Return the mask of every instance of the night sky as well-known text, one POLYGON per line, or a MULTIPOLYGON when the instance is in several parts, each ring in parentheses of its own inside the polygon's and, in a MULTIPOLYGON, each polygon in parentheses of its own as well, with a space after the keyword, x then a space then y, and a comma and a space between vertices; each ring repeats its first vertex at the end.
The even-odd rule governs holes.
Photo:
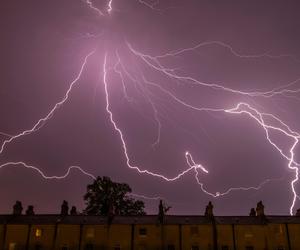
MULTIPOLYGON (((182 0, 139 1, 135 0, 112 0, 112 11, 107 11, 109 1, 97 0, 92 1, 94 7, 102 11, 102 16, 84 0, 22 0, 16 1, 0 1, 0 139, 1 145, 14 136, 33 128, 39 119, 46 117, 56 104, 63 99, 72 82, 77 76, 87 55, 94 52, 88 59, 80 78, 75 82, 66 102, 57 109, 47 122, 40 124, 35 132, 18 138, 6 144, 0 156, 0 213, 10 213, 15 200, 22 200, 23 206, 34 205, 37 213, 57 213, 64 198, 80 210, 84 208, 83 197, 87 185, 93 179, 74 168, 65 179, 44 179, 35 169, 28 169, 21 165, 4 164, 8 162, 22 162, 38 168, 47 176, 64 176, 70 166, 79 166, 85 171, 95 176, 109 176, 115 181, 128 183, 133 188, 133 193, 150 197, 163 197, 166 203, 172 207, 170 214, 203 214, 207 203, 212 200, 217 215, 247 215, 259 200, 263 200, 268 214, 289 214, 294 195, 290 183, 295 177, 296 169, 292 170, 287 167, 293 151, 295 160, 289 166, 296 168, 300 158, 299 146, 295 143, 300 132, 299 106, 300 102, 300 6, 299 1, 273 0, 226 0, 222 1, 182 0), (200 169, 193 169, 175 181, 169 182, 161 178, 141 173, 127 166, 120 134, 114 127, 106 108, 108 103, 113 116, 113 120, 123 134, 131 165, 171 179, 189 168, 185 155, 186 150, 190 153, 196 163, 202 165, 209 173, 204 172, 200 169), (262 116, 265 124, 288 131, 288 135, 273 128, 264 129, 257 121, 260 115, 236 114, 227 111, 236 107, 241 101, 245 104, 237 110, 249 111, 251 107, 261 113, 272 114, 262 116), (256 187, 249 190, 234 190, 224 196, 214 197, 204 193, 197 182, 196 176, 210 194, 223 193, 233 187, 256 187), (138 53, 151 56, 146 62, 138 53), (277 146, 279 151, 268 141, 267 136, 277 146), (104 83, 104 67, 107 71, 104 83), (178 52, 199 45, 195 48, 178 52)), ((158 200, 144 199, 148 213, 157 213, 158 200)), ((293 212, 300 207, 300 203, 297 199, 293 212)), ((295 182, 296 193, 300 186, 295 182)))

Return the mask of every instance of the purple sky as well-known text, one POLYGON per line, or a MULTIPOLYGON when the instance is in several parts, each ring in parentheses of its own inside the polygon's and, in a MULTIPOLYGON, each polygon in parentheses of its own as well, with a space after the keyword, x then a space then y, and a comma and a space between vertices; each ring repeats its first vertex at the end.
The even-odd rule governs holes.
MULTIPOLYGON (((1 1, 0 6, 1 26, 0 55, 0 132, 15 135, 33 127, 39 119, 46 116, 56 103, 62 100, 71 83, 77 75, 87 54, 95 49, 95 54, 89 58, 81 76, 74 86, 67 101, 54 114, 40 130, 7 144, 0 156, 0 164, 21 161, 39 168, 47 176, 64 175, 70 166, 75 165, 96 176, 106 175, 117 181, 129 183, 134 193, 151 197, 162 196, 171 207, 171 214, 203 214, 205 206, 210 199, 214 203, 215 213, 220 215, 247 214, 257 201, 263 200, 268 214, 288 214, 293 198, 290 182, 295 178, 295 171, 288 170, 288 161, 267 141, 265 130, 252 118, 245 114, 232 114, 225 112, 196 111, 179 103, 173 96, 196 108, 232 109, 240 102, 247 103, 260 112, 272 114, 284 121, 293 131, 300 132, 299 108, 300 96, 297 91, 300 81, 283 88, 279 88, 299 79, 300 54, 299 1, 237 1, 161 0, 153 9, 137 0, 113 0, 111 13, 100 16, 82 0, 20 1, 1 1), (234 191, 225 196, 215 198, 203 193, 195 178, 195 172, 191 171, 176 181, 170 182, 128 168, 119 133, 114 128, 106 108, 106 99, 102 73, 105 53, 107 57, 107 80, 110 108, 117 126, 122 130, 132 165, 171 178, 188 168, 184 152, 189 151, 196 163, 205 167, 209 173, 199 172, 198 176, 208 193, 225 192, 232 187, 256 187, 268 179, 273 179, 258 190, 234 191), (217 85, 244 92, 266 92, 277 88, 283 93, 272 96, 251 96, 204 86, 188 81, 175 80, 149 66, 129 49, 126 42, 139 52, 153 56, 192 47, 203 42, 209 43, 181 54, 158 59, 162 65, 176 75, 192 77, 203 83, 217 85), (113 67, 117 62, 116 50, 128 74, 118 66, 124 77, 124 87, 113 67), (153 82, 169 92, 163 92, 159 87, 148 85, 143 79, 153 82), (161 125, 159 143, 154 144, 158 138, 158 121, 161 125)), ((57 213, 63 198, 82 210, 86 185, 93 180, 75 169, 64 180, 45 180, 36 171, 17 166, 8 165, 0 169, 0 213, 9 213, 16 199, 21 200, 24 207, 32 203, 38 213, 57 213)), ((269 135, 284 154, 290 157, 290 150, 294 142, 292 138, 272 130, 269 135)), ((157 213, 158 200, 145 200, 148 213, 157 213)), ((108 1, 93 0, 94 6, 105 12, 108 1)), ((279 123, 267 116, 265 122, 273 126, 281 127, 279 123)), ((294 147, 295 162, 300 162, 298 145, 294 147)), ((1 145, 10 137, 2 134, 0 138, 1 145)), ((300 207, 300 202, 296 200, 295 209, 300 207)), ((296 182, 295 191, 300 190, 296 182)))

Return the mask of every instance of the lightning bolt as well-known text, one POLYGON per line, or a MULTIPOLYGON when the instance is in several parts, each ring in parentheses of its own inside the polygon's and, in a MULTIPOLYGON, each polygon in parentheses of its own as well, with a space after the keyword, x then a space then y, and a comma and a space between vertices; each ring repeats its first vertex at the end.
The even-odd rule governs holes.
POLYGON ((155 7, 161 2, 158 0, 150 2, 148 2, 144 0, 138 0, 138 2, 153 10, 160 10, 155 7))
MULTIPOLYGON (((191 50, 194 48, 180 50, 177 52, 171 53, 167 53, 163 55, 159 56, 151 56, 140 52, 134 49, 132 45, 127 41, 125 41, 130 51, 139 58, 147 65, 154 70, 161 73, 165 75, 169 78, 175 80, 181 81, 185 83, 190 83, 204 87, 210 88, 227 92, 234 94, 247 96, 252 97, 271 97, 275 95, 287 93, 296 93, 300 92, 300 89, 292 90, 286 88, 290 86, 295 84, 300 81, 300 78, 297 79, 285 85, 280 87, 281 90, 279 92, 278 88, 264 92, 260 91, 249 92, 243 91, 236 89, 230 88, 220 84, 202 82, 192 77, 188 76, 182 76, 175 73, 176 69, 169 69, 163 66, 159 59, 169 56, 175 56, 187 51, 191 50)), ((270 57, 272 56, 267 54, 257 55, 250 55, 242 56, 236 52, 232 49, 234 55, 243 58, 243 57, 250 58, 257 58, 262 57, 267 55, 270 57)), ((218 43, 214 42, 210 42, 210 43, 206 43, 202 46, 210 44, 217 44, 231 48, 230 46, 220 42, 218 43)), ((272 57, 276 58, 290 55, 281 55, 272 57)), ((200 48, 200 45, 197 47, 195 48, 200 48)))
MULTIPOLYGON (((215 198, 226 195, 234 191, 258 190, 271 181, 280 179, 266 179, 257 186, 247 187, 232 187, 223 192, 212 193, 207 190, 199 178, 200 173, 204 175, 209 174, 208 169, 201 164, 195 162, 191 154, 187 150, 185 153, 185 159, 188 167, 178 174, 172 177, 165 176, 134 165, 131 162, 124 134, 115 120, 113 112, 111 108, 108 76, 112 71, 119 76, 121 82, 125 100, 131 101, 127 91, 125 77, 135 84, 151 106, 153 111, 153 115, 158 127, 158 135, 153 145, 159 145, 161 129, 161 123, 159 119, 159 113, 155 103, 151 97, 152 92, 147 89, 147 86, 152 86, 159 90, 177 103, 190 110, 210 112, 221 112, 227 115, 245 115, 260 126, 264 130, 266 140, 287 162, 287 168, 295 174, 290 184, 293 196, 289 212, 292 216, 296 201, 299 196, 296 190, 296 185, 299 179, 299 168, 300 164, 295 160, 295 150, 300 138, 300 134, 292 129, 282 120, 273 114, 261 112, 246 102, 241 102, 232 107, 205 107, 192 105, 190 104, 159 84, 149 80, 145 76, 142 72, 138 72, 139 78, 131 74, 126 68, 117 50, 114 53, 117 59, 112 67, 108 67, 111 51, 105 51, 103 65, 101 65, 101 82, 103 83, 105 96, 105 107, 110 123, 120 139, 127 166, 131 169, 136 171, 140 174, 146 174, 163 180, 167 182, 172 182, 177 180, 190 173, 194 173, 195 178, 201 189, 205 193, 215 198), (288 148, 288 153, 275 142, 269 132, 275 132, 284 136, 292 140, 291 144, 288 148)), ((260 97, 269 98, 279 95, 296 98, 294 95, 300 92, 300 88, 290 89, 300 81, 300 78, 279 87, 266 91, 257 91, 249 92, 237 89, 229 88, 222 84, 202 82, 195 78, 178 74, 176 69, 168 68, 162 63, 162 59, 178 57, 185 53, 192 53, 201 48, 207 46, 220 46, 230 51, 234 56, 244 59, 257 59, 265 57, 271 59, 289 58, 298 63, 300 59, 288 54, 274 55, 268 52, 260 54, 247 55, 237 52, 232 46, 220 41, 211 41, 199 43, 194 46, 177 50, 160 55, 152 56, 141 52, 137 50, 127 41, 125 43, 126 47, 130 53, 151 69, 162 74, 172 80, 230 93, 232 94, 246 96, 252 98, 260 97)), ((56 111, 67 102, 74 85, 78 82, 86 66, 88 59, 97 52, 93 50, 85 57, 78 74, 70 84, 63 98, 58 102, 54 106, 47 115, 37 121, 32 128, 15 135, 14 136, 0 131, 0 135, 6 137, 0 148, 0 155, 2 154, 7 145, 25 136, 32 134, 40 129, 52 118, 56 111)), ((67 177, 72 170, 77 170, 90 178, 95 179, 94 175, 84 170, 78 166, 71 166, 67 169, 66 173, 60 176, 48 176, 37 167, 21 162, 7 162, 0 165, 0 169, 7 167, 23 167, 35 171, 45 179, 63 179, 67 177)), ((103 11, 94 5, 92 0, 84 0, 85 4, 100 17, 110 14, 113 10, 113 0, 108 0, 106 6, 103 11)), ((141 4, 155 10, 160 1, 154 1, 136 0, 141 4)), ((153 200, 161 199, 161 196, 149 197, 139 194, 130 194, 136 197, 153 200)), ((86 38, 95 38, 100 35, 87 34, 86 38)))
POLYGON ((90 0, 86 0, 86 2, 85 2, 89 8, 96 12, 99 16, 104 16, 104 14, 99 8, 95 7, 92 1, 90 0))
POLYGON ((96 52, 92 51, 86 56, 78 74, 75 79, 71 82, 67 91, 61 101, 57 102, 47 115, 45 117, 38 120, 31 129, 26 130, 16 135, 10 137, 9 139, 5 140, 1 146, 0 150, 0 154, 2 154, 6 145, 24 136, 29 135, 37 131, 46 124, 47 121, 54 115, 55 111, 61 107, 69 98, 70 93, 72 90, 73 86, 77 83, 80 78, 85 67, 88 59, 91 56, 96 52))
POLYGON ((187 151, 185 154, 187 164, 192 168, 194 168, 194 170, 201 169, 203 172, 208 174, 209 173, 207 169, 200 164, 196 164, 194 160, 193 159, 192 155, 187 151))
MULTIPOLYGON (((221 112, 236 114, 242 114, 244 113, 248 115, 260 124, 264 129, 266 133, 266 137, 269 143, 276 148, 285 159, 289 160, 289 168, 295 171, 296 175, 294 180, 292 181, 291 186, 294 195, 292 204, 290 208, 290 213, 292 214, 297 196, 294 185, 298 180, 298 167, 292 167, 292 163, 297 164, 294 160, 294 155, 293 151, 298 141, 299 134, 291 130, 285 123, 275 116, 271 114, 259 113, 259 111, 253 108, 248 103, 240 103, 235 107, 226 109, 222 108, 216 108, 196 107, 188 104, 171 93, 159 85, 149 81, 143 76, 141 77, 146 83, 157 87, 176 101, 189 109, 193 109, 198 111, 221 112), (282 150, 270 139, 269 134, 270 129, 278 131, 287 136, 294 138, 295 142, 290 150, 292 156, 290 157, 284 154, 282 150), (265 123, 263 116, 271 117, 282 125, 283 128, 272 126, 265 123), (239 108, 245 107, 251 111, 249 111, 239 108)), ((257 186, 249 187, 234 187, 230 188, 224 192, 220 192, 212 193, 205 189, 204 184, 200 182, 198 169, 199 170, 208 175, 208 170, 200 164, 196 164, 192 156, 189 152, 185 152, 186 161, 189 167, 176 176, 171 178, 163 175, 146 170, 141 169, 138 167, 131 164, 125 139, 123 133, 113 118, 113 113, 110 108, 108 84, 107 77, 109 70, 107 64, 108 56, 106 52, 104 59, 103 70, 103 79, 106 101, 106 110, 109 116, 111 124, 112 124, 115 130, 119 135, 121 140, 123 151, 126 159, 126 163, 129 168, 137 171, 141 174, 146 174, 157 177, 169 182, 175 181, 182 177, 186 174, 193 171, 195 172, 195 177, 203 192, 215 198, 221 196, 227 195, 233 191, 239 191, 258 190, 266 184, 277 179, 266 179, 257 186)), ((120 56, 117 63, 120 63, 120 56)))
POLYGON ((10 138, 14 136, 12 135, 7 133, 1 132, 0 131, 0 135, 1 135, 5 137, 9 137, 10 138))
MULTIPOLYGON (((60 176, 55 175, 49 176, 47 175, 37 167, 30 165, 27 164, 23 162, 7 162, 7 163, 0 165, 0 169, 4 168, 5 167, 23 167, 27 169, 32 170, 36 172, 43 178, 46 180, 61 180, 67 178, 70 174, 72 170, 76 170, 89 177, 94 180, 96 180, 96 177, 92 174, 82 169, 81 167, 77 166, 71 166, 67 169, 66 173, 60 176)), ((167 200, 163 197, 159 196, 148 196, 140 194, 132 193, 128 194, 128 196, 130 196, 140 198, 147 200, 158 200, 162 199, 167 200)))
POLYGON ((154 177, 157 177, 169 182, 177 180, 181 177, 195 168, 195 166, 192 166, 187 169, 176 176, 174 177, 169 178, 163 175, 146 170, 143 170, 136 166, 133 166, 130 162, 130 158, 128 154, 128 151, 124 137, 124 136, 121 130, 117 125, 113 117, 113 114, 110 108, 109 94, 107 78, 109 72, 107 64, 108 53, 105 53, 103 67, 103 79, 102 79, 104 86, 105 94, 106 106, 106 110, 108 114, 111 123, 116 132, 119 134, 121 141, 124 154, 126 159, 126 163, 129 168, 137 171, 141 174, 146 174, 150 175, 154 177))
POLYGON ((275 55, 270 53, 271 52, 266 52, 259 54, 243 54, 237 51, 230 45, 221 41, 207 41, 196 44, 195 46, 194 46, 177 50, 172 52, 168 52, 164 54, 152 57, 154 58, 159 59, 170 57, 179 56, 187 52, 194 52, 198 49, 209 46, 219 46, 229 50, 233 55, 239 58, 246 59, 259 59, 263 57, 264 57, 272 59, 276 59, 289 58, 297 62, 300 62, 300 60, 296 57, 294 55, 286 54, 275 55))
MULTIPOLYGON (((144 81, 148 84, 154 86, 158 88, 177 102, 182 105, 189 109, 200 111, 219 112, 223 112, 233 114, 246 114, 256 121, 265 131, 267 140, 288 162, 288 168, 295 171, 295 177, 291 183, 291 187, 293 194, 293 199, 292 204, 290 208, 291 215, 298 195, 295 189, 295 185, 298 180, 298 171, 299 163, 295 162, 294 157, 294 150, 299 140, 300 134, 292 130, 290 127, 277 117, 271 114, 267 113, 261 113, 256 109, 252 107, 246 103, 238 103, 235 107, 226 109, 220 108, 216 108, 196 107, 189 104, 180 99, 170 92, 165 89, 159 85, 149 81, 144 78, 144 81), (286 155, 283 151, 270 137, 270 130, 276 131, 290 138, 294 141, 289 151, 291 156, 286 155), (271 118, 282 126, 282 128, 275 126, 270 125, 266 123, 263 117, 267 117, 271 118)), ((203 191, 207 194, 211 195, 215 197, 225 195, 235 190, 244 190, 259 189, 263 185, 271 181, 271 178, 263 182, 257 187, 247 187, 231 188, 227 191, 223 193, 218 192, 218 195, 214 195, 203 188, 203 184, 199 182, 197 169, 201 169, 203 172, 208 173, 208 172, 201 164, 196 164, 189 152, 186 152, 186 156, 187 162, 190 167, 194 166, 195 167, 197 183, 201 185, 203 191)))
MULTIPOLYGON (((259 111, 246 103, 238 103, 234 108, 217 108, 197 107, 189 104, 180 99, 160 85, 149 81, 143 76, 143 80, 148 84, 152 85, 158 88, 163 92, 167 94, 177 102, 185 107, 199 111, 216 112, 223 112, 233 114, 246 114, 257 122, 265 131, 267 140, 288 162, 287 168, 295 172, 295 176, 291 183, 291 188, 293 195, 292 203, 290 207, 290 214, 293 214, 293 211, 298 195, 296 191, 295 186, 299 179, 298 174, 299 176, 299 164, 295 160, 295 153, 294 151, 299 141, 299 133, 294 131, 285 123, 280 119, 272 114, 259 112, 259 111), (284 135, 293 140, 294 142, 289 149, 289 156, 270 138, 270 131, 275 131, 284 135), (273 118, 273 122, 278 122, 280 126, 268 124, 263 117, 273 118)), ((196 83, 202 86, 224 91, 235 94, 246 95, 252 97, 271 97, 278 94, 288 93, 296 93, 300 91, 287 89, 284 87, 289 87, 300 81, 298 79, 279 88, 265 92, 246 92, 226 87, 222 85, 205 83, 199 81, 189 76, 182 76, 175 74, 173 70, 164 67, 158 59, 168 56, 175 56, 187 51, 193 51, 195 48, 187 49, 154 57, 149 55, 144 54, 133 49, 132 45, 126 42, 127 46, 132 53, 142 60, 145 64, 153 69, 166 75, 170 79, 196 83)), ((204 192, 215 197, 224 195, 235 190, 241 190, 258 189, 263 185, 269 182, 271 178, 263 182, 257 187, 243 187, 231 188, 224 192, 217 192, 215 195, 204 189, 203 185, 198 178, 198 170, 200 169, 207 174, 209 172, 201 165, 194 162, 190 154, 186 154, 188 165, 195 170, 197 181, 201 188, 204 192)), ((230 47, 221 42, 217 44, 231 49, 230 50, 235 56, 249 58, 254 58, 266 56, 274 58, 285 57, 289 55, 271 56, 267 54, 249 56, 249 55, 244 56, 237 53, 230 47)), ((196 48, 200 47, 209 44, 199 44, 196 48)), ((217 42, 213 42, 214 45, 217 42)))
POLYGON ((293 195, 292 203, 290 207, 290 214, 292 215, 296 200, 298 195, 295 189, 295 185, 299 179, 299 164, 294 160, 295 156, 295 152, 294 151, 299 141, 300 135, 289 128, 283 121, 271 114, 266 114, 260 113, 255 109, 248 104, 244 103, 239 103, 235 108, 231 109, 225 110, 225 112, 233 114, 246 114, 252 118, 261 126, 262 126, 265 131, 268 142, 288 161, 288 168, 295 172, 295 176, 291 183, 291 188, 293 195), (290 138, 295 142, 291 146, 289 150, 290 155, 286 155, 280 147, 271 139, 269 134, 270 130, 274 130, 290 138), (267 124, 263 118, 265 116, 269 116, 280 122, 281 125, 283 125, 283 128, 278 127, 267 124), (249 111, 244 109, 243 110, 243 106, 249 109, 249 111))
POLYGON ((48 180, 54 179, 58 180, 67 178, 69 174, 70 174, 72 170, 77 170, 84 174, 85 175, 95 180, 96 178, 95 176, 88 172, 83 170, 81 167, 77 166, 70 166, 66 172, 66 173, 60 176, 52 175, 54 176, 49 176, 47 175, 37 167, 30 165, 29 165, 24 162, 20 162, 22 161, 18 162, 8 162, 1 165, 0 164, 0 169, 4 168, 5 167, 19 167, 21 166, 28 169, 33 170, 35 171, 45 179, 48 180))
MULTIPOLYGON (((85 4, 100 17, 104 17, 106 14, 104 13, 110 14, 113 10, 113 0, 108 0, 106 5, 105 12, 104 12, 99 8, 94 5, 92 0, 85 0, 85 4)), ((159 11, 159 9, 155 7, 161 2, 158 0, 153 1, 139 0, 135 0, 139 3, 153 10, 159 11)))

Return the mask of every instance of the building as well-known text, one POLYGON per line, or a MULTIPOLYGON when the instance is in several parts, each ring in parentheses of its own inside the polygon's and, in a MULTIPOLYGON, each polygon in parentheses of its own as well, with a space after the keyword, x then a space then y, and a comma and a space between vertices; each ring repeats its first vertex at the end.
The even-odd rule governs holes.
POLYGON ((10 215, 0 215, 0 249, 5 250, 98 250, 104 249, 115 250, 123 249, 134 250, 156 249, 179 250, 255 250, 300 250, 300 216, 266 216, 258 203, 256 211, 249 216, 214 216, 212 212, 212 204, 208 205, 204 216, 182 216, 161 214, 157 215, 133 216, 108 216, 68 215, 64 214, 58 215, 35 215, 31 213, 27 215, 14 214, 10 215))

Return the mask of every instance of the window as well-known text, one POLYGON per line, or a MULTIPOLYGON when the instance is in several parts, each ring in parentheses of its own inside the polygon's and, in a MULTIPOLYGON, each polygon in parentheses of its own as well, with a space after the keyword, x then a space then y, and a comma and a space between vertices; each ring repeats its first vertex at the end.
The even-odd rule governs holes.
POLYGON ((87 228, 86 234, 86 238, 94 238, 95 234, 95 232, 94 228, 87 228))
POLYGON ((226 245, 222 245, 221 248, 221 250, 229 250, 229 247, 226 245))
POLYGON ((245 250, 254 250, 254 247, 252 246, 246 246, 245 250))
MULTIPOLYGON (((278 235, 280 235, 284 233, 283 225, 274 225, 273 230, 274 233, 278 235)), ((281 245, 280 247, 282 247, 281 245)))
MULTIPOLYGON (((245 233, 245 238, 252 238, 253 236, 253 234, 251 233, 245 233)), ((251 247, 251 246, 250 245, 250 247, 251 247)))
POLYGON ((139 231, 139 236, 144 237, 148 236, 147 235, 147 229, 145 228, 140 228, 139 231))
POLYGON ((195 245, 194 244, 191 248, 191 250, 199 250, 199 247, 195 245))
POLYGON ((94 245, 90 243, 88 243, 87 245, 86 243, 84 250, 94 250, 94 245))
POLYGON ((41 237, 42 235, 42 229, 38 228, 36 228, 35 233, 36 238, 37 237, 41 237))
POLYGON ((167 250, 175 250, 175 246, 173 244, 169 244, 167 247, 167 250))
POLYGON ((14 242, 10 243, 9 244, 9 248, 7 249, 12 250, 16 250, 16 248, 17 244, 14 242))
POLYGON ((193 235, 198 235, 199 233, 198 227, 196 226, 191 226, 190 229, 190 234, 193 235))

